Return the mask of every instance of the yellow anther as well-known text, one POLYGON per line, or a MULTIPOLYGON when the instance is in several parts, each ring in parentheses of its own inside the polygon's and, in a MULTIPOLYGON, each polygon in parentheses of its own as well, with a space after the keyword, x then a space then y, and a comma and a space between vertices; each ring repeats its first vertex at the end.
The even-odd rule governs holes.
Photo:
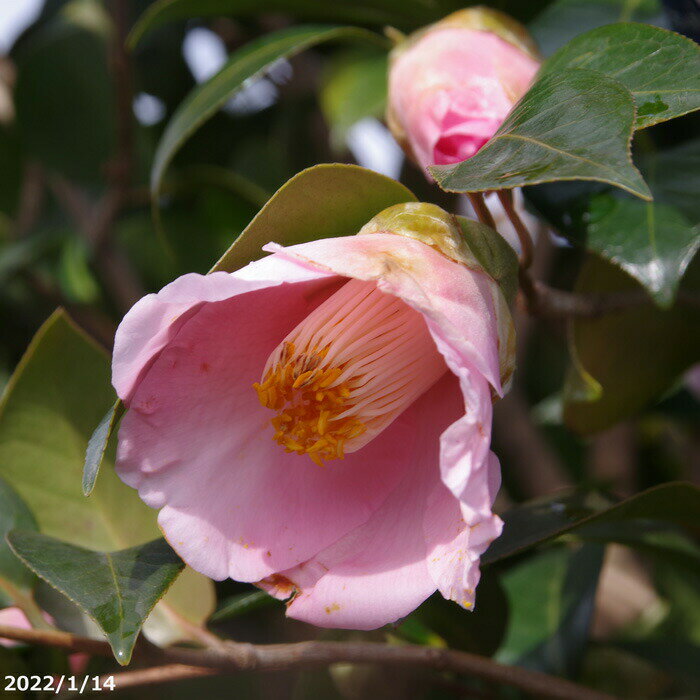
POLYGON ((298 389, 307 383, 308 381, 315 373, 313 370, 310 370, 302 373, 295 381, 292 386, 294 389, 298 389))
POLYGON ((322 459, 319 455, 318 453, 309 453, 309 457, 320 467, 324 467, 325 465, 322 459))
POLYGON ((320 414, 318 421, 317 428, 319 435, 324 435, 326 431, 329 415, 330 417, 330 411, 326 410, 322 410, 320 414))

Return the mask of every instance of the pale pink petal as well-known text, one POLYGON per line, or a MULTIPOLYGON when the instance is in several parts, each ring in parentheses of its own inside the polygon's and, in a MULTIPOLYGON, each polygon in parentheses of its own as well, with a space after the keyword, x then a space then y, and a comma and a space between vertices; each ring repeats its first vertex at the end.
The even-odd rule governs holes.
POLYGON ((236 295, 283 283, 324 278, 324 274, 303 269, 277 257, 268 257, 249 265, 242 271, 232 274, 219 272, 204 276, 192 273, 181 276, 157 293, 147 295, 137 302, 122 320, 116 332, 112 366, 112 381, 117 394, 123 401, 128 402, 141 377, 159 351, 166 346, 184 324, 204 303, 224 300, 236 295))
POLYGON ((388 233, 374 233, 348 237, 319 240, 285 248, 269 243, 264 249, 317 269, 363 280, 375 280, 382 291, 395 295, 423 314, 441 352, 457 356, 485 376, 497 391, 501 391, 496 313, 493 298, 493 281, 484 273, 468 269, 418 241, 388 233))
MULTIPOLYGON (((476 489, 487 487, 482 510, 477 511, 460 503, 443 483, 438 483, 429 497, 424 526, 428 544, 427 565, 433 579, 442 595, 467 608, 474 608, 475 592, 480 577, 479 558, 501 533, 502 523, 498 516, 491 514, 491 506, 500 485, 500 468, 496 456, 492 452, 482 470, 487 473, 474 475, 476 489)), ((443 434, 442 442, 444 450, 447 434, 443 434)))
MULTIPOLYGON (((286 453, 273 441, 269 410, 262 407, 251 384, 259 380, 268 355, 292 328, 335 289, 343 280, 305 273, 308 281, 261 289, 214 303, 202 304, 151 363, 134 392, 120 429, 117 472, 124 481, 137 489, 147 505, 161 509, 158 522, 171 545, 195 569, 217 579, 228 577, 251 582, 304 561, 365 521, 393 489, 409 456, 408 426, 398 421, 386 430, 386 440, 379 440, 325 469, 315 466, 308 458, 286 453)), ((208 278, 201 278, 196 284, 205 285, 208 278)))
POLYGON ((459 162, 473 156, 497 130, 516 102, 527 89, 539 66, 533 58, 493 33, 452 26, 438 26, 429 30, 412 45, 400 53, 392 64, 389 76, 389 101, 394 118, 401 124, 416 158, 422 166, 459 162))
MULTIPOLYGON (((300 591, 288 608, 289 616, 320 626, 359 629, 374 629, 408 614, 436 590, 436 583, 425 560, 429 549, 423 522, 431 518, 429 501, 433 492, 440 484, 437 466, 440 434, 462 411, 462 402, 455 378, 447 374, 396 420, 411 426, 403 438, 411 443, 409 455, 404 462, 401 481, 368 522, 307 562, 259 585, 280 597, 289 596, 291 586, 300 591)), ((393 435, 380 438, 398 450, 401 446, 393 435)))

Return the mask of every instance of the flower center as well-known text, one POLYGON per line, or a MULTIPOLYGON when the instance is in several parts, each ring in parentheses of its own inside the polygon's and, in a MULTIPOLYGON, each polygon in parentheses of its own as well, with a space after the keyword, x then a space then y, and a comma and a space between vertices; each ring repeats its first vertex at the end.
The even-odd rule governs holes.
POLYGON ((374 283, 352 279, 304 319, 268 357, 260 383, 253 384, 262 405, 278 413, 271 421, 275 431, 273 438, 288 452, 307 454, 320 467, 325 460, 342 459, 345 453, 356 451, 373 439, 446 372, 446 366, 431 337, 422 315, 395 296, 381 292, 374 283))

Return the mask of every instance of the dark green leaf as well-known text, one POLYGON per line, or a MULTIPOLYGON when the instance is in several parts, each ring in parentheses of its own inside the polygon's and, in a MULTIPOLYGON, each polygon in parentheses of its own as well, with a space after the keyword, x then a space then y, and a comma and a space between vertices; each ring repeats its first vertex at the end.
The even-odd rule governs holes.
POLYGON ((125 409, 123 403, 118 400, 110 409, 100 422, 88 441, 85 457, 82 485, 84 495, 88 496, 91 494, 112 433, 123 414, 125 409))
POLYGON ((700 138, 696 138, 660 152, 642 162, 642 167, 647 176, 653 191, 655 199, 672 206, 682 213, 694 226, 700 223, 700 198, 698 194, 700 190, 700 138))
MULTIPOLYGON (((159 536, 155 512, 141 501, 136 491, 123 484, 113 471, 113 451, 108 449, 104 460, 105 466, 90 498, 84 498, 81 487, 82 471, 88 440, 94 428, 114 402, 108 357, 59 310, 46 321, 33 340, 19 364, 0 403, 0 473, 32 510, 43 533, 89 549, 109 551, 144 543, 159 536)), ((212 611, 214 604, 213 584, 207 578, 188 570, 178 581, 156 612, 164 611, 160 621, 170 630, 183 631, 178 618, 184 618, 191 624, 200 625, 212 611)))
POLYGON ((544 55, 548 56, 579 34, 597 27, 617 22, 637 21, 656 24, 663 20, 661 8, 657 0, 595 0, 555 0, 539 15, 530 23, 529 28, 544 55))
POLYGON ((151 187, 154 198, 158 198, 162 179, 170 162, 183 143, 229 99, 243 87, 244 82, 259 76, 277 60, 294 55, 314 45, 331 40, 356 40, 383 43, 382 37, 372 32, 358 28, 315 25, 292 27, 261 37, 233 53, 220 71, 210 79, 196 87, 181 104, 166 127, 155 154, 151 174, 151 187))
MULTIPOLYGON (((419 0, 362 0, 350 2, 328 2, 324 0, 267 0, 264 10, 268 12, 285 12, 306 20, 348 22, 380 26, 391 24, 400 28, 422 25, 441 17, 440 8, 433 8, 419 0)), ((133 47, 149 32, 165 23, 197 17, 208 17, 226 15, 241 17, 260 14, 261 4, 255 0, 158 0, 152 4, 135 25, 129 38, 129 44, 133 47)))
POLYGON ((672 305, 680 280, 700 245, 700 228, 694 226, 674 207, 656 202, 643 202, 637 199, 619 197, 611 193, 598 195, 590 200, 588 211, 586 247, 616 264, 641 283, 650 293, 659 306, 666 307, 672 305))
POLYGON ((410 641, 437 646, 444 646, 487 656, 491 656, 500 645, 506 632, 508 617, 508 606, 504 591, 495 572, 488 570, 483 572, 477 591, 476 604, 473 611, 467 611, 460 608, 453 602, 445 599, 438 593, 434 594, 403 622, 398 629, 399 634, 410 641), (415 635, 424 635, 422 640, 415 635))
POLYGON ((597 183, 552 183, 526 189, 526 196, 545 219, 565 237, 621 267, 645 287, 660 306, 669 306, 675 296, 678 285, 700 243, 700 207, 697 192, 700 187, 700 139, 657 153, 643 153, 640 159, 641 170, 651 187, 654 197, 654 202, 644 203, 610 187, 597 183))
POLYGON ((689 678, 700 679, 700 644, 694 644, 676 637, 663 637, 658 639, 638 640, 621 640, 615 642, 615 647, 626 651, 646 660, 676 676, 685 676, 689 678))
POLYGON ((675 482, 657 486, 614 505, 596 494, 576 494, 539 500, 514 507, 502 514, 505 525, 503 533, 491 546, 482 558, 483 564, 489 564, 521 552, 565 534, 594 523, 607 523, 625 521, 642 518, 660 520, 694 528, 700 528, 700 489, 688 483, 675 482))
POLYGON ((15 530, 8 535, 8 542, 19 558, 38 575, 73 601, 98 624, 105 634, 119 663, 124 665, 129 663, 134 644, 145 619, 185 566, 168 544, 162 539, 112 553, 97 552, 72 545, 38 533, 15 530))
POLYGON ((502 578, 510 609, 510 621, 506 638, 495 657, 501 662, 526 666, 561 675, 571 676, 575 674, 587 642, 595 595, 603 557, 604 547, 590 544, 580 547, 576 552, 566 548, 551 549, 527 560, 506 572, 502 578))
POLYGON ((16 590, 21 594, 29 593, 35 582, 35 578, 29 570, 15 557, 6 544, 5 537, 10 530, 17 528, 25 530, 36 530, 36 522, 30 510, 18 495, 4 479, 0 478, 0 598, 4 593, 10 602, 14 602, 16 590))
MULTIPOLYGON (((564 420, 568 427, 581 434, 590 434, 604 429, 625 418, 635 415, 667 391, 692 364, 700 361, 700 335, 696 332, 700 319, 700 310, 695 305, 679 303, 667 310, 642 304, 617 313, 604 315, 598 318, 577 318, 571 322, 569 337, 572 364, 565 388, 564 420)), ((624 293, 639 290, 639 285, 626 274, 592 255, 582 269, 575 290, 580 293, 624 293)), ((687 293, 697 294, 700 290, 700 260, 691 265, 682 286, 687 293)))
POLYGON ((631 160, 629 147, 635 116, 634 101, 625 87, 617 81, 594 71, 571 69, 538 80, 515 107, 496 134, 475 156, 463 162, 447 166, 431 166, 430 170, 443 190, 458 192, 470 192, 509 188, 559 180, 593 180, 609 183, 644 199, 652 199, 649 189, 631 160))
POLYGON ((619 81, 631 92, 637 107, 635 128, 640 129, 687 113, 700 108, 700 47, 692 40, 670 31, 643 24, 619 23, 598 28, 577 37, 552 56, 543 67, 543 75, 553 75, 572 68, 580 68, 599 71, 619 81))
POLYGON ((391 205, 415 200, 414 195, 401 184, 375 172, 354 165, 321 164, 300 172, 287 182, 267 203, 214 267, 212 271, 233 271, 264 255, 261 247, 272 240, 283 245, 291 245, 317 239, 355 234, 376 214, 391 205))
POLYGON ((684 533, 674 526, 662 521, 635 518, 626 521, 594 522, 577 529, 575 534, 578 539, 606 543, 613 542, 632 548, 657 560, 694 573, 696 575, 700 574, 700 548, 684 533))

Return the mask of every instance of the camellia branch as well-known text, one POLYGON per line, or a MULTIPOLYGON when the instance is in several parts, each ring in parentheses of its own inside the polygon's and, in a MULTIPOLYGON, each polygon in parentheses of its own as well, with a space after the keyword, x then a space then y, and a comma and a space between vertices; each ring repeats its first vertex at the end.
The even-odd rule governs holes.
MULTIPOLYGON (((241 671, 276 671, 328 666, 337 663, 381 664, 387 666, 421 667, 470 675, 491 682, 513 686, 536 697, 557 700, 612 700, 609 696, 562 679, 519 667, 500 664, 488 658, 464 652, 441 648, 409 645, 402 646, 367 642, 329 642, 323 641, 262 645, 223 641, 214 649, 189 649, 173 647, 166 649, 146 648, 146 658, 154 663, 154 669, 129 672, 127 684, 134 686, 140 675, 145 685, 167 679, 167 673, 164 669, 171 668, 178 679, 207 675, 215 671, 222 673, 233 673, 241 671)), ((81 651, 100 656, 112 656, 108 643, 53 630, 29 630, 0 625, 0 638, 55 647, 74 652, 81 651)))
MULTIPOLYGON (((654 303, 646 291, 640 289, 598 294, 584 294, 555 289, 538 280, 534 280, 523 270, 520 276, 520 287, 529 313, 536 316, 555 318, 568 318, 572 317, 593 318, 608 314, 621 312, 654 303)), ((700 296, 681 289, 677 294, 677 304, 700 308, 700 296)))
POLYGON ((513 195, 511 190, 499 190, 497 193, 499 199, 508 218, 512 224, 516 232, 521 245, 521 253, 519 261, 521 269, 528 269, 532 263, 533 253, 533 246, 532 237, 528 229, 520 217, 514 205, 513 195))
POLYGON ((497 231, 497 227, 495 221, 491 212, 486 204, 482 193, 478 192, 476 193, 468 193, 469 200, 480 222, 497 231))

